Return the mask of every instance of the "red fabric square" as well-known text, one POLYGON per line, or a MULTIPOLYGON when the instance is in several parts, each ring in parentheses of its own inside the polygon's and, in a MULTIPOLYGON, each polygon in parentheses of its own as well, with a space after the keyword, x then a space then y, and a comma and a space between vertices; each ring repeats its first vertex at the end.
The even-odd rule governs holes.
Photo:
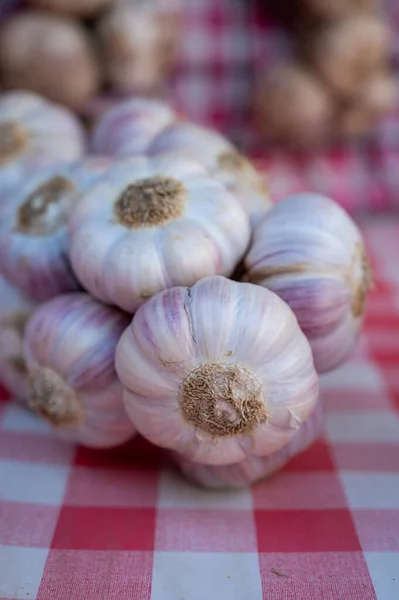
POLYGON ((258 547, 260 552, 347 552, 360 550, 360 546, 349 510, 342 509, 336 510, 325 510, 299 510, 275 511, 256 510, 255 517, 258 540, 258 547))
POLYGON ((264 600, 286 600, 377 600, 367 566, 361 552, 332 552, 315 554, 314 553, 298 553, 285 554, 277 553, 260 553, 259 558, 263 596, 264 600))
POLYGON ((153 556, 151 552, 120 552, 51 550, 47 560, 42 580, 36 600, 146 600, 150 600, 153 562, 153 556))
POLYGON ((357 510, 353 512, 353 518, 357 531, 358 536, 364 551, 395 552, 399 552, 399 510, 357 510))
POLYGON ((147 508, 121 508, 79 507, 63 506, 53 540, 52 547, 58 549, 93 550, 152 550, 154 546, 155 516, 155 509, 147 508))
POLYGON ((90 506, 130 507, 139 506, 156 506, 159 475, 157 470, 149 468, 114 469, 94 468, 75 466, 69 479, 64 501, 67 505, 90 506))
POLYGON ((0 545, 5 545, 27 547, 49 548, 51 544, 59 513, 59 508, 56 506, 0 501, 0 545))
POLYGON ((164 459, 163 455, 160 449, 150 443, 140 436, 136 436, 133 440, 115 448, 101 450, 79 446, 76 451, 75 464, 92 468, 107 468, 118 469, 141 468, 158 467, 163 463, 164 459))
POLYGON ((256 552, 257 546, 255 525, 251 511, 237 510, 195 510, 173 509, 160 509, 158 512, 155 548, 159 551, 223 552, 256 552))
POLYGON ((317 440, 310 448, 299 454, 291 459, 285 468, 285 470, 290 472, 333 471, 335 468, 331 454, 330 448, 324 440, 317 440))

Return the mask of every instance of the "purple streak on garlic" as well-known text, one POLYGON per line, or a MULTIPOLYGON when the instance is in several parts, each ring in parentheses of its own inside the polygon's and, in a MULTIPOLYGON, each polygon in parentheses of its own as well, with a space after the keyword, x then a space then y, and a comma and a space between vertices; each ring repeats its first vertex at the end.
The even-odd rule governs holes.
POLYGON ((82 127, 74 115, 67 109, 45 100, 36 94, 28 92, 7 92, 0 97, 0 199, 15 187, 20 185, 26 178, 44 168, 59 164, 66 164, 79 159, 85 152, 85 139, 82 127))
POLYGON ((176 114, 167 104, 159 100, 142 98, 133 98, 121 102, 105 112, 96 125, 92 137, 91 145, 94 152, 108 154, 113 156, 122 157, 145 154, 156 135, 176 119, 176 114))
POLYGON ((252 246, 245 260, 247 271, 246 279, 272 290, 290 305, 311 345, 316 367, 319 373, 331 371, 348 359, 355 345, 362 321, 367 293, 371 285, 371 275, 361 234, 357 226, 342 208, 331 200, 318 194, 305 193, 292 196, 277 204, 255 229, 252 246))
POLYGON ((127 416, 122 403, 122 387, 115 372, 114 361, 116 344, 132 318, 116 309, 102 305, 83 293, 63 295, 49 301, 39 307, 28 322, 26 333, 26 355, 29 372, 29 407, 48 421, 62 438, 89 446, 103 448, 115 446, 124 442, 134 435, 134 428, 127 416))
POLYGON ((211 178, 203 167, 181 157, 177 160, 169 156, 149 157, 133 157, 117 163, 102 180, 87 192, 73 210, 70 221, 71 259, 74 271, 82 284, 92 295, 107 303, 114 304, 131 313, 150 297, 161 290, 177 285, 191 285, 203 277, 215 274, 230 275, 249 245, 250 231, 248 219, 236 199, 219 183, 211 178))
POLYGON ((23 346, 26 324, 36 305, 26 298, 16 289, 9 284, 4 278, 0 276, 0 379, 8 391, 18 399, 26 401, 28 392, 27 387, 27 372, 23 346))
POLYGON ((271 206, 270 193, 266 184, 265 177, 260 174, 247 158, 241 155, 233 145, 223 136, 215 130, 208 129, 189 122, 179 121, 160 132, 153 142, 149 149, 149 154, 153 156, 168 152, 176 152, 193 159, 201 164, 218 180, 222 183, 237 197, 246 213, 250 216, 253 224, 257 222, 262 214, 266 212, 271 206))
POLYGON ((231 465, 219 466, 211 466, 198 463, 176 453, 172 453, 172 458, 177 464, 185 476, 193 482, 210 489, 240 488, 248 486, 264 478, 269 477, 285 466, 291 458, 303 452, 313 444, 320 434, 323 424, 323 405, 319 402, 314 409, 308 419, 304 422, 290 441, 278 451, 262 457, 252 456, 240 462, 231 465))
POLYGON ((79 199, 81 194, 103 176, 112 163, 110 157, 94 156, 74 164, 44 170, 33 176, 17 191, 11 193, 1 212, 2 221, 0 225, 0 272, 13 284, 29 297, 39 301, 47 300, 59 294, 80 289, 70 264, 68 255, 69 245, 67 226, 69 215, 73 206, 79 199))
POLYGON ((123 334, 116 350, 116 370, 125 389, 124 400, 127 411, 139 431, 154 444, 174 450, 194 461, 211 465, 228 465, 256 456, 264 456, 274 453, 290 441, 317 404, 319 387, 310 347, 289 307, 275 294, 252 284, 234 282, 224 277, 215 276, 202 279, 191 288, 177 287, 163 291, 139 308, 130 327, 123 334))

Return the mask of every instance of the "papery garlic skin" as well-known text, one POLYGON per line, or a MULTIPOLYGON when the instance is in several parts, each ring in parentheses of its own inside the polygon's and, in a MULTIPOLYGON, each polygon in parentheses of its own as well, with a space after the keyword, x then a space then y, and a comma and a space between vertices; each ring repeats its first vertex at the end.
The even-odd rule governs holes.
POLYGON ((116 351, 116 370, 125 389, 124 400, 127 411, 139 431, 154 444, 177 451, 191 460, 208 465, 228 465, 256 456, 264 456, 274 453, 290 441, 317 404, 319 386, 309 345, 289 307, 274 294, 258 286, 235 282, 219 276, 203 278, 191 288, 176 287, 161 292, 139 308, 131 324, 122 336, 116 351))
POLYGON ((24 350, 24 337, 26 324, 36 305, 25 297, 15 288, 8 283, 4 278, 0 276, 0 381, 13 396, 20 400, 26 401, 28 392, 27 385, 27 371, 24 350))
POLYGON ((271 206, 270 194, 264 176, 258 172, 248 159, 241 155, 233 145, 226 138, 216 131, 185 121, 178 121, 160 132, 151 145, 148 151, 149 155, 154 156, 164 153, 173 152, 179 153, 183 156, 194 159, 206 168, 212 176, 222 183, 236 196, 245 212, 250 216, 252 224, 256 222, 271 206))
POLYGON ((0 272, 14 285, 29 297, 38 301, 45 301, 61 293, 79 290, 80 286, 71 268, 68 255, 69 245, 67 226, 70 212, 85 190, 103 176, 112 163, 110 157, 94 156, 72 165, 58 167, 41 171, 27 180, 18 190, 10 194, 1 211, 0 238, 0 272))
POLYGON ((119 157, 123 157, 146 154, 149 147, 156 135, 176 119, 176 115, 169 105, 159 100, 143 98, 131 98, 119 103, 106 111, 97 122, 92 135, 91 145, 93 152, 119 157))
POLYGON ((45 168, 56 165, 69 163, 79 159, 85 152, 85 137, 83 129, 74 115, 68 110, 45 100, 36 94, 28 92, 8 92, 0 96, 0 203, 3 202, 3 196, 26 180, 30 176, 45 168))
POLYGON ((282 298, 293 310, 303 331, 311 344, 316 368, 319 373, 331 371, 348 359, 354 347, 361 327, 367 293, 371 285, 371 275, 360 230, 345 211, 336 203, 321 195, 308 193, 294 195, 280 202, 269 212, 254 231, 252 245, 245 259, 247 272, 246 279, 272 290, 282 298))
POLYGON ((191 285, 203 277, 215 274, 230 275, 248 247, 250 235, 249 223, 237 200, 219 183, 211 178, 202 166, 179 157, 160 156, 155 158, 133 157, 117 163, 98 184, 90 188, 73 210, 70 221, 71 259, 74 271, 82 284, 92 295, 107 303, 114 304, 131 313, 150 297, 163 289, 178 285, 191 285))
POLYGON ((114 308, 104 306, 83 293, 61 295, 43 304, 35 311, 28 323, 26 334, 26 356, 29 373, 29 407, 48 421, 62 438, 88 446, 102 448, 113 447, 126 441, 134 435, 134 428, 127 416, 122 403, 122 388, 114 368, 114 358, 116 345, 123 331, 130 321, 130 317, 114 308))
POLYGON ((285 466, 290 459, 303 452, 313 444, 320 434, 323 424, 324 415, 322 405, 319 401, 307 420, 300 427, 292 439, 278 451, 266 456, 253 456, 232 465, 220 466, 209 466, 192 461, 177 453, 172 453, 172 459, 179 467, 182 472, 189 480, 206 488, 215 489, 236 489, 248 486, 264 478, 269 477, 285 466))

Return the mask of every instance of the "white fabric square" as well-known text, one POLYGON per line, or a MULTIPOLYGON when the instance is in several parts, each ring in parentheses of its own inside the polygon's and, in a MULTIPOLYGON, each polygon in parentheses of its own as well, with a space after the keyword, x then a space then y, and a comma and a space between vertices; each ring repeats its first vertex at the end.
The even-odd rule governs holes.
POLYGON ((154 562, 151 600, 223 600, 241 600, 246 599, 257 600, 262 598, 262 590, 258 557, 257 553, 237 553, 233 554, 217 553, 200 553, 154 552, 154 562))
POLYGON ((365 552, 365 558, 375 590, 377 596, 377 600, 398 600, 399 596, 399 553, 365 552))
POLYGON ((26 548, 7 546, 0 546, 0 597, 25 600, 34 600, 37 595, 48 553, 48 549, 26 548))
POLYGON ((399 415, 393 412, 385 411, 359 411, 354 411, 330 413, 326 415, 325 431, 328 438, 334 443, 361 442, 399 443, 399 415))
POLYGON ((0 500, 55 505, 60 505, 62 502, 70 469, 70 466, 37 464, 33 463, 14 461, 0 460, 0 500))
POLYGON ((399 509, 399 474, 390 473, 350 472, 340 472, 340 479, 346 494, 349 506, 353 509, 399 509))

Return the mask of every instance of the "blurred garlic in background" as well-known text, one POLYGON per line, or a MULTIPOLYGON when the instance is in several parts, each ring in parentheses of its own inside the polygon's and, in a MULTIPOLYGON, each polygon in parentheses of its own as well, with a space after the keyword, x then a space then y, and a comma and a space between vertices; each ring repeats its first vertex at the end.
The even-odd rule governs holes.
POLYGON ((19 400, 26 401, 28 396, 27 368, 25 359, 24 348, 24 341, 26 324, 36 305, 21 294, 17 289, 12 286, 0 275, 0 379, 12 396, 19 400))
POLYGON ((177 285, 191 285, 204 276, 216 274, 230 275, 248 247, 250 236, 249 221, 237 200, 222 184, 211 178, 202 166, 190 160, 166 155, 152 158, 142 156, 128 158, 116 163, 99 182, 87 190, 72 211, 69 226, 71 245, 70 255, 73 269, 82 285, 95 297, 132 313, 145 301, 160 290, 177 285))
POLYGON ((334 108, 333 98, 327 88, 305 67, 298 63, 293 62, 278 65, 269 71, 257 89, 255 101, 255 124, 266 139, 277 141, 292 146, 307 146, 324 142, 330 132, 334 108))
POLYGON ((39 11, 19 13, 3 24, 0 33, 0 69, 4 85, 8 89, 18 89, 31 90, 40 94, 52 101, 77 109, 98 92, 100 81, 100 72, 94 45, 88 33, 79 22, 63 17, 39 11))
POLYGON ((280 296, 293 310, 303 331, 311 344, 316 369, 320 373, 331 371, 348 359, 356 343, 364 314, 366 298, 371 285, 371 274, 360 230, 345 211, 336 203, 321 195, 309 193, 304 193, 289 197, 277 204, 264 218, 255 230, 252 245, 245 259, 247 271, 247 280, 270 289, 280 296))
POLYGON ((318 400, 319 387, 310 347, 289 307, 275 294, 256 285, 234 282, 224 277, 216 276, 202 279, 190 288, 176 287, 161 292, 140 307, 118 344, 116 354, 116 370, 125 389, 124 400, 127 411, 140 433, 155 444, 175 451, 196 462, 212 465, 228 465, 256 456, 267 456, 280 449, 291 440, 310 415, 318 400))
POLYGON ((56 12, 75 17, 92 17, 109 6, 114 3, 115 0, 29 0, 30 4, 33 6, 47 10, 56 12))
POLYGON ((29 297, 39 301, 47 300, 59 294, 80 289, 70 264, 68 255, 69 245, 67 226, 70 213, 75 203, 79 201, 81 195, 103 175, 113 162, 109 157, 93 156, 71 165, 44 170, 27 180, 7 198, 1 211, 0 236, 0 272, 29 297))
POLYGON ((118 445, 133 437, 135 430, 127 416, 122 403, 122 388, 114 368, 114 358, 116 345, 123 331, 130 322, 130 317, 114 308, 104 306, 82 293, 60 295, 38 307, 29 320, 26 331, 26 356, 29 373, 28 377, 29 391, 29 407, 49 422, 60 437, 71 441, 98 448, 107 448, 118 445))
POLYGON ((8 92, 1 95, 0 100, 0 210, 5 195, 11 190, 32 175, 47 167, 69 163, 82 157, 86 149, 86 143, 84 131, 77 118, 66 108, 56 105, 33 93, 27 92, 8 92))
POLYGON ((365 85, 359 97, 355 102, 344 105, 338 116, 337 132, 346 136, 354 136, 367 134, 375 127, 383 116, 388 114, 393 111, 397 104, 398 96, 398 86, 396 78, 391 73, 380 72, 370 79, 365 85))
POLYGON ((323 19, 333 19, 346 16, 355 13, 368 12, 374 10, 380 6, 380 0, 298 0, 303 9, 308 10, 316 16, 323 19))
POLYGON ((164 153, 176 153, 177 160, 179 155, 193 159, 205 167, 213 177, 225 185, 238 200, 253 224, 269 209, 272 203, 265 176, 259 172, 251 162, 238 151, 230 141, 218 132, 186 121, 180 120, 161 131, 155 138, 149 148, 148 153, 153 156, 164 153))
POLYGON ((92 135, 91 146, 94 153, 106 154, 117 157, 131 156, 135 155, 146 154, 156 135, 178 118, 173 110, 168 104, 156 99, 142 98, 138 97, 124 100, 104 112, 95 125, 92 135))
POLYGON ((178 16, 175 2, 168 3, 163 0, 118 0, 114 7, 101 18, 97 27, 97 31, 105 66, 108 83, 116 90, 125 93, 133 92, 140 93, 157 93, 163 88, 165 80, 171 73, 179 44, 180 29, 178 16))
POLYGON ((391 32, 387 24, 382 18, 371 15, 356 15, 350 18, 334 21, 321 29, 309 42, 309 58, 320 76, 333 92, 343 98, 353 98, 361 95, 364 85, 381 70, 385 69, 390 58, 392 39, 391 32))

